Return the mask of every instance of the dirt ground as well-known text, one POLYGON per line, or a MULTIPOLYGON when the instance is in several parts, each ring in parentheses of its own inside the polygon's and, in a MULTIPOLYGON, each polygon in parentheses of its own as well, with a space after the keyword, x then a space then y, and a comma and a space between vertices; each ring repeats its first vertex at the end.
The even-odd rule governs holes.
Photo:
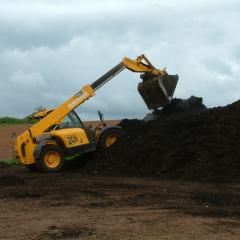
POLYGON ((25 124, 18 124, 16 125, 12 125, 0 126, 0 159, 8 159, 12 158, 13 154, 13 142, 15 134, 17 136, 24 131, 31 125, 25 124))
POLYGON ((95 239, 109 239, 113 240, 128 239, 135 239, 139 240, 146 239, 176 239, 183 240, 190 239, 240 240, 240 184, 236 183, 226 184, 213 184, 179 181, 165 181, 154 178, 118 177, 107 177, 81 174, 77 171, 66 171, 55 174, 47 174, 30 172, 23 167, 8 167, 2 164, 0 168, 0 239, 16 239, 20 240, 31 239, 41 240, 46 239, 82 239, 86 240, 95 239))

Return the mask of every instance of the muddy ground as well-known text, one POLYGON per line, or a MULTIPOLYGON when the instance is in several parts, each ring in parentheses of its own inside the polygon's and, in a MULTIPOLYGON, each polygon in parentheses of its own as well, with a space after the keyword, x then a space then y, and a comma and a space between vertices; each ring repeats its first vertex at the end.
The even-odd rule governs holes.
POLYGON ((13 157, 13 147, 15 134, 17 136, 31 126, 30 124, 18 124, 16 125, 10 125, 0 126, 0 159, 9 159, 13 157))
POLYGON ((2 164, 0 170, 0 239, 16 239, 20 240, 31 239, 41 240, 46 239, 133 239, 181 239, 209 239, 228 240, 240 239, 240 184, 236 183, 226 184, 195 183, 184 181, 170 181, 151 178, 140 178, 91 176, 82 174, 77 171, 66 171, 54 174, 33 173, 22 167, 8 167, 2 164))

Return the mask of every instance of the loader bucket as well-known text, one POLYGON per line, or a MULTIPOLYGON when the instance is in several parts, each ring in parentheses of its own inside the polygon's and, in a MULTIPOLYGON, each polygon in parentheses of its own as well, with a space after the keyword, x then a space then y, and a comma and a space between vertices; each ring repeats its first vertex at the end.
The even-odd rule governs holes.
POLYGON ((165 106, 167 104, 171 102, 174 93, 178 80, 178 75, 170 75, 166 74, 162 76, 148 75, 143 75, 140 77, 144 80, 138 84, 138 90, 149 110, 150 109, 154 109, 165 106))

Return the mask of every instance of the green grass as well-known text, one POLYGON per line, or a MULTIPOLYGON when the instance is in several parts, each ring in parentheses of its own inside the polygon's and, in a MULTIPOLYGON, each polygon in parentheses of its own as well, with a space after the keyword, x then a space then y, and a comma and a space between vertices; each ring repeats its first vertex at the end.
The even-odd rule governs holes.
MULTIPOLYGON (((16 158, 12 158, 10 159, 0 159, 0 164, 2 162, 12 166, 16 166, 19 165, 19 164, 16 158)), ((80 155, 78 154, 75 155, 70 157, 65 158, 65 160, 72 160, 78 156, 80 155)))
POLYGON ((18 163, 16 159, 17 158, 14 158, 10 159, 6 159, 0 160, 0 162, 1 162, 14 166, 18 165, 18 163))
POLYGON ((65 157, 65 159, 66 161, 75 159, 75 158, 79 156, 81 154, 76 154, 71 156, 65 157))
POLYGON ((0 125, 6 125, 21 124, 30 124, 35 122, 34 120, 30 120, 27 118, 22 118, 6 117, 0 117, 0 125))

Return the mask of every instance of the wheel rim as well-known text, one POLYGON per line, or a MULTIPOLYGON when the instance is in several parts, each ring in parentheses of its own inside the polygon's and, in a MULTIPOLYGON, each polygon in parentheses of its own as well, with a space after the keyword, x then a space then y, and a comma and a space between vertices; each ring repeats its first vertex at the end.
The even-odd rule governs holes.
POLYGON ((46 153, 43 159, 44 162, 47 167, 51 168, 55 168, 60 164, 61 158, 58 152, 52 151, 50 151, 46 153))
POLYGON ((108 136, 105 140, 105 143, 106 147, 109 147, 114 144, 117 140, 117 136, 116 136, 110 135, 112 136, 108 136))

